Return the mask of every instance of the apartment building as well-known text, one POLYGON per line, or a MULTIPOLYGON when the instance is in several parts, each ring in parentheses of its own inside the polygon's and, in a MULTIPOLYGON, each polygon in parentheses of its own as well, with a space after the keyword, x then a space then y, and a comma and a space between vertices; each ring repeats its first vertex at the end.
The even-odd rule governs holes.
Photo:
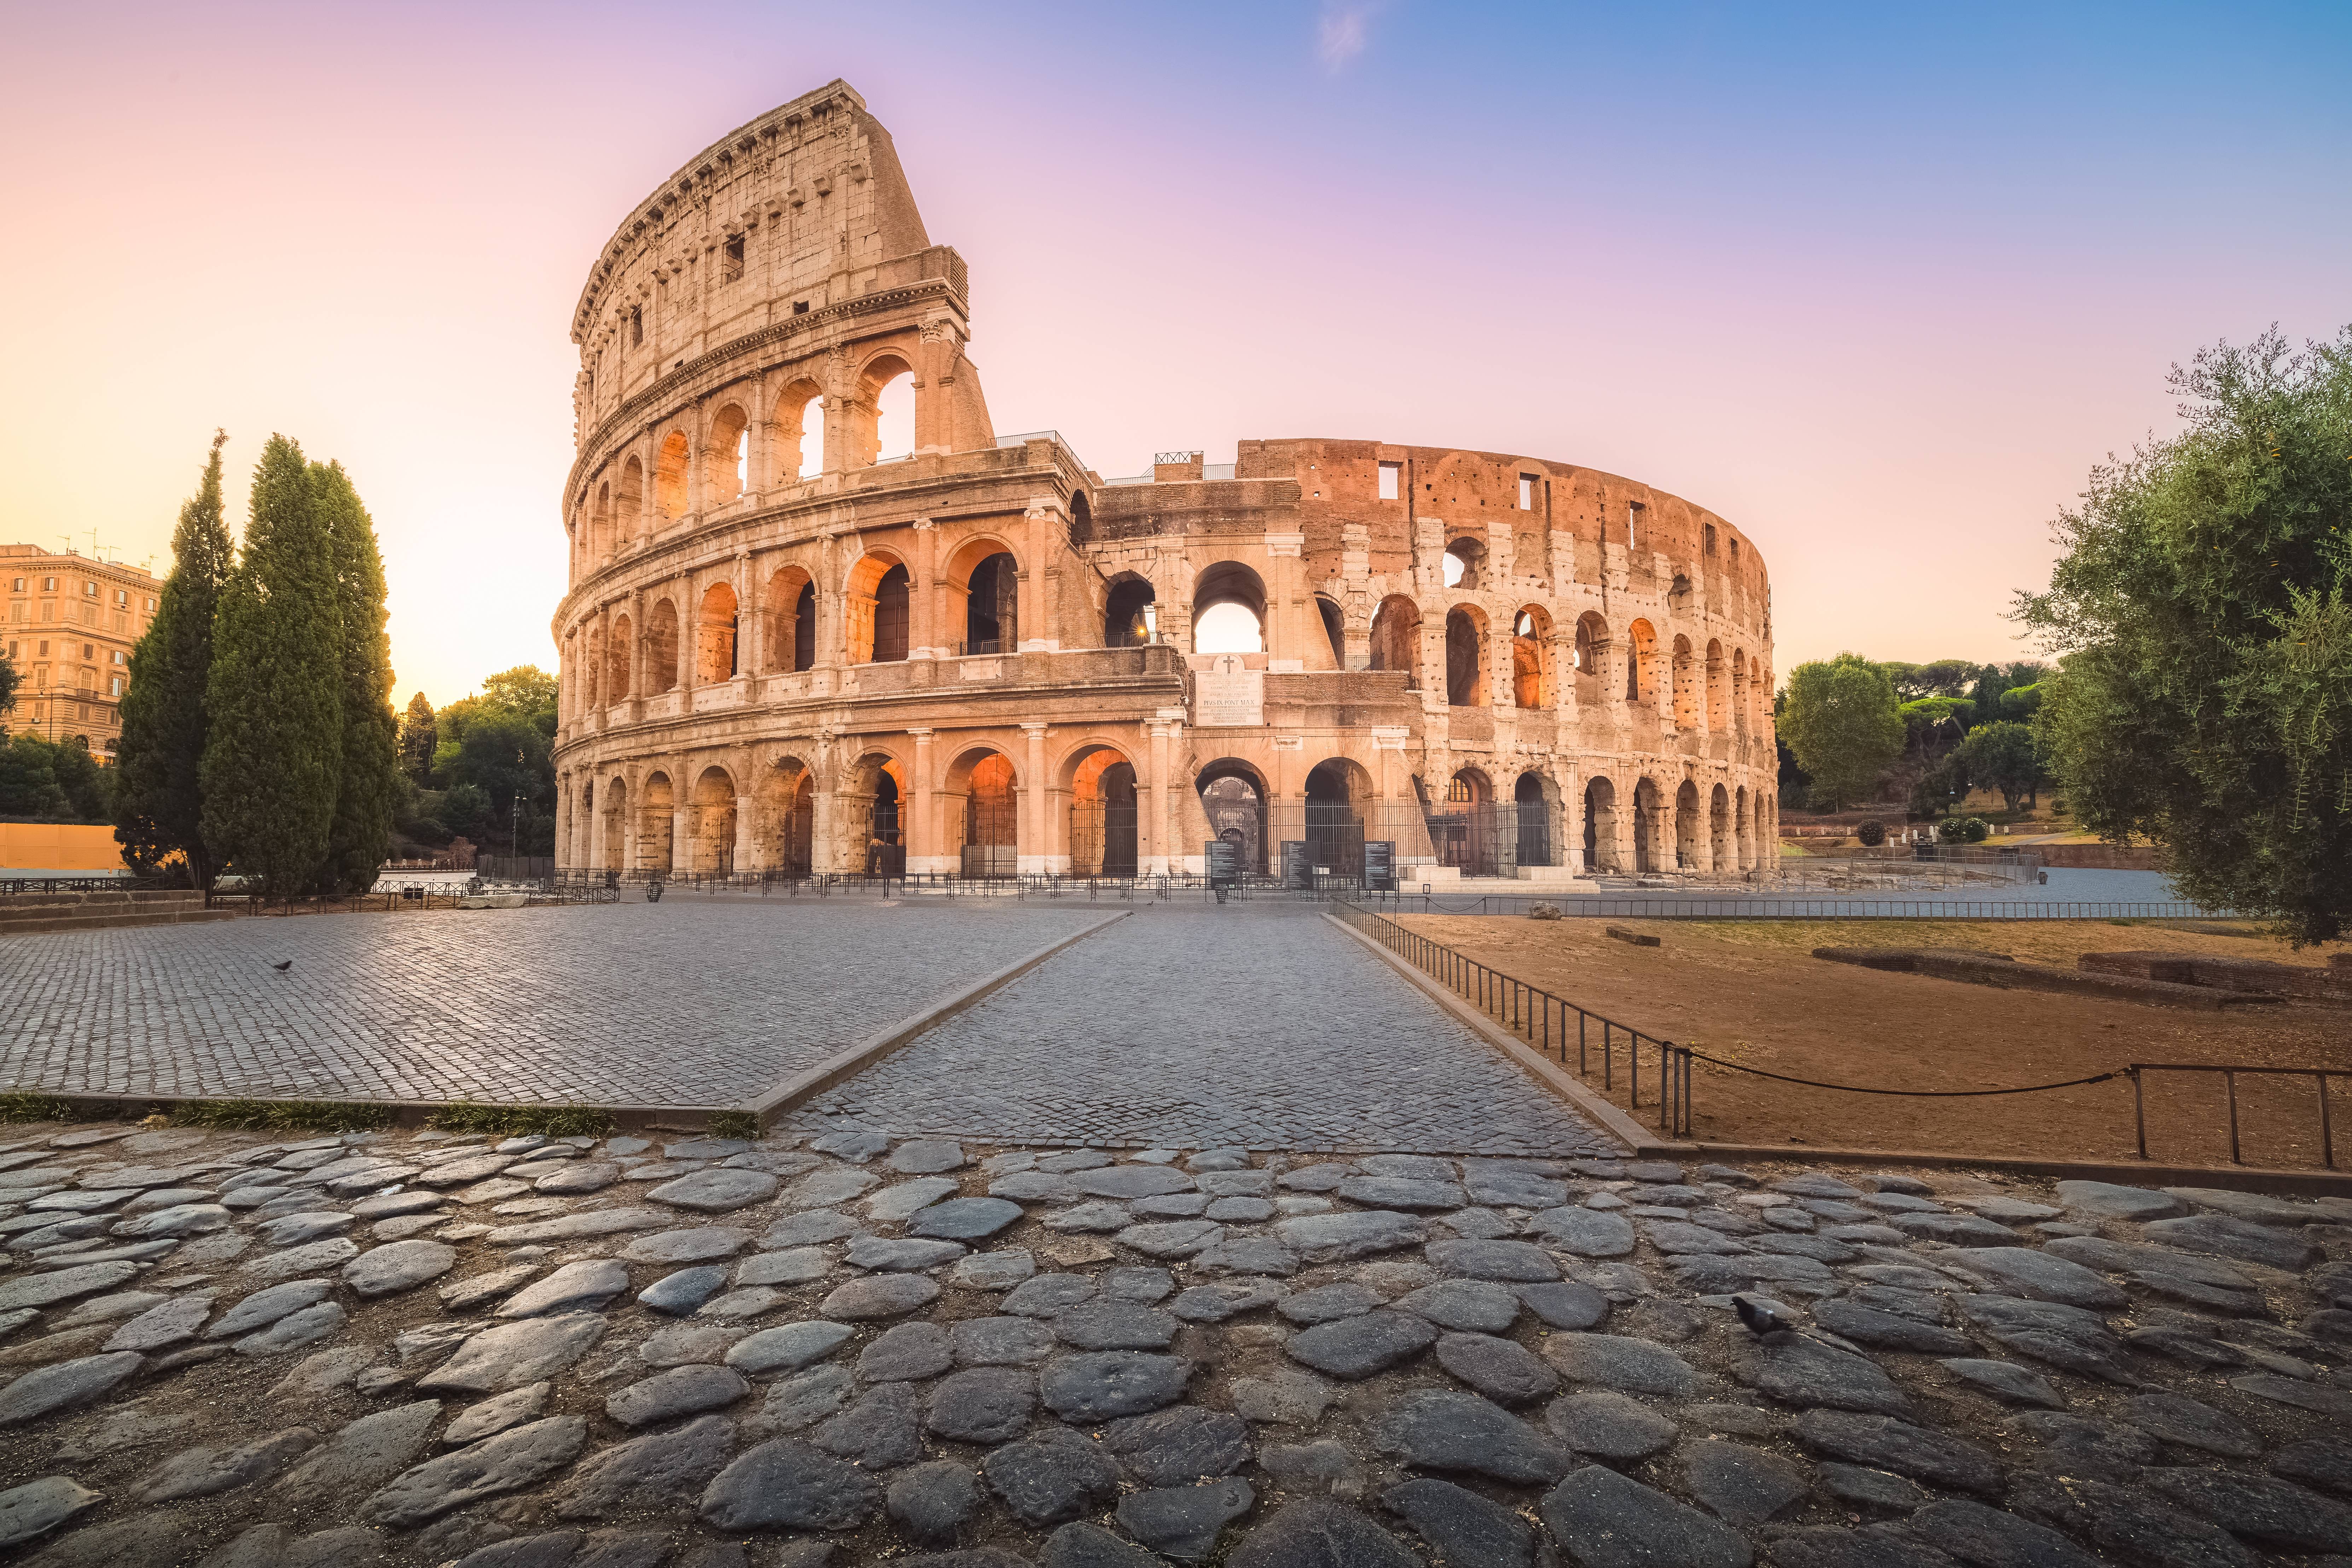
POLYGON ((84 737, 94 755, 110 762, 119 749, 121 697, 128 685, 130 653, 155 615, 161 583, 141 568, 27 544, 0 544, 1 644, 23 679, 12 707, 0 712, 0 722, 11 732, 30 731, 53 740, 84 737))

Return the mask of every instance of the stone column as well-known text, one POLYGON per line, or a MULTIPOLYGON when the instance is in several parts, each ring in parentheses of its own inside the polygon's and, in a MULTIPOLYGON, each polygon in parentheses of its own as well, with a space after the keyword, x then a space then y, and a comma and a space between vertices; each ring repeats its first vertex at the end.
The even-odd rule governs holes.
POLYGON ((631 767, 626 773, 624 809, 621 815, 622 839, 620 869, 637 870, 639 858, 638 819, 644 808, 643 802, 644 777, 642 768, 631 767))
POLYGON ((688 777, 688 764, 682 755, 672 760, 669 770, 673 784, 671 870, 676 876, 690 873, 693 865, 691 834, 693 785, 688 777))
MULTIPOLYGON (((633 590, 629 595, 631 635, 625 652, 630 670, 630 717, 634 719, 643 713, 647 660, 648 631, 646 621, 645 595, 642 590, 633 590)), ((632 784, 632 798, 634 802, 635 785, 632 784)))
POLYGON ((735 557, 735 586, 738 605, 735 662, 739 684, 759 669, 764 641, 764 623, 755 604, 751 589, 754 575, 749 549, 739 549, 735 557))
POLYGON ((1304 533, 1266 533, 1264 540, 1268 558, 1267 602, 1264 641, 1272 670, 1304 669, 1305 631, 1303 622, 1307 595, 1303 557, 1304 533))
POLYGON ((1024 721, 1019 725, 1026 737, 1025 756, 1022 776, 1022 803, 1017 868, 1023 873, 1043 873, 1051 868, 1045 818, 1049 797, 1045 776, 1045 740, 1048 725, 1042 721, 1024 721))
POLYGON ((914 728, 907 731, 915 745, 907 805, 908 812, 905 832, 907 869, 911 873, 929 873, 948 869, 935 862, 938 858, 939 826, 934 819, 932 743, 934 731, 928 728, 914 728))
POLYGON ((755 864, 757 852, 753 830, 754 817, 754 799, 750 794, 740 794, 735 797, 737 815, 732 865, 737 873, 746 873, 760 868, 755 864))
POLYGON ((559 869, 577 863, 569 858, 571 827, 572 819, 572 784, 569 772, 559 773, 556 791, 554 843, 552 848, 552 858, 559 869))
POLYGON ((1148 874, 1170 871, 1170 831, 1168 818, 1171 725, 1163 721, 1148 724, 1149 753, 1143 778, 1139 781, 1139 817, 1142 841, 1139 843, 1139 872, 1148 874))
POLYGON ((944 656, 949 639, 943 633, 943 585, 940 583, 937 552, 938 537, 934 519, 920 517, 913 520, 913 548, 909 563, 910 595, 909 658, 944 656))
POLYGON ((1023 564, 1018 592, 1019 651, 1049 651, 1058 648, 1058 638, 1054 632, 1053 607, 1047 604, 1048 567, 1062 542, 1058 501, 1049 497, 1033 498, 1024 514, 1028 560, 1023 564))
POLYGON ((592 779, 590 786, 591 795, 589 809, 584 813, 587 841, 580 863, 590 871, 596 872, 604 868, 604 839, 602 818, 608 806, 594 798, 609 790, 609 784, 598 788, 598 781, 592 779))

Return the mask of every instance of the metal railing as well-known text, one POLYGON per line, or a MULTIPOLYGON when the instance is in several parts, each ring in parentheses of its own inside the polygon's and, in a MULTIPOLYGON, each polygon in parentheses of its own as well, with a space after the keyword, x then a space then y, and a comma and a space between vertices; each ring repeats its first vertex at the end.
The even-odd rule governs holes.
MULTIPOLYGON (((1549 904, 1569 918, 1798 920, 1890 919, 1981 920, 2183 919, 2227 918, 2227 911, 2215 911, 2187 901, 2014 901, 1848 898, 1789 899, 1756 896, 1664 895, 1654 897, 1596 895, 1473 895, 1451 899, 1431 892, 1368 892, 1365 900, 1398 912, 1525 915, 1537 904, 1549 904)), ((1410 880, 1408 868, 1400 868, 1400 880, 1410 880)))
POLYGON ((2329 1088, 2330 1078, 2352 1078, 2352 1071, 2226 1065, 2133 1063, 2126 1070, 2132 1083, 2137 1156, 2148 1160, 2143 1074, 2160 1072, 2221 1074, 2225 1087, 2231 1163, 2242 1164, 2237 1079, 2242 1075, 2315 1079, 2316 1084, 2324 1168, 2336 1171, 2329 1088))
POLYGON ((1600 1025, 1603 1092, 1613 1092, 1615 1041, 1622 1034, 1627 1049, 1628 1109, 1640 1110, 1641 1042, 1647 1038, 1656 1048, 1658 1090, 1655 1100, 1659 1128, 1669 1136, 1690 1135, 1691 1051, 1502 973, 1455 949, 1434 942, 1354 904, 1340 903, 1331 911, 1447 985, 1523 1037, 1538 1051, 1568 1066, 1568 1021, 1572 1014, 1576 1023, 1576 1072, 1589 1079, 1592 1026, 1600 1025))

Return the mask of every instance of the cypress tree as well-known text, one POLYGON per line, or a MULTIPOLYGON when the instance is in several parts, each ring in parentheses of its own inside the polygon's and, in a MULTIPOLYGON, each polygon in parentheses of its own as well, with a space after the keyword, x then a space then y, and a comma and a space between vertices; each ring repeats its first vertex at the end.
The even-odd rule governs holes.
POLYGON ((419 690, 410 700, 399 731, 399 767, 419 789, 429 787, 437 738, 436 714, 425 695, 419 690))
POLYGON ((244 549, 220 595, 207 699, 210 730, 201 772, 203 834, 219 866, 236 870, 272 896, 303 891, 313 884, 326 858, 336 814, 343 749, 341 623, 335 543, 310 468, 297 443, 273 434, 256 469, 244 549))
POLYGON ((173 565, 162 587, 157 613, 130 658, 128 686, 120 709, 122 727, 115 779, 116 837, 134 868, 150 871, 177 851, 192 888, 209 888, 215 863, 203 837, 200 771, 207 739, 206 692, 211 668, 217 601, 232 563, 232 545, 224 519, 221 452, 226 433, 217 430, 197 493, 183 505, 173 536, 173 565))
POLYGON ((311 465, 315 503, 332 534, 341 629, 341 752, 333 824, 318 882, 321 892, 360 893, 373 888, 389 851, 396 774, 396 722, 389 700, 394 677, 390 663, 383 568, 371 520, 341 463, 311 465))

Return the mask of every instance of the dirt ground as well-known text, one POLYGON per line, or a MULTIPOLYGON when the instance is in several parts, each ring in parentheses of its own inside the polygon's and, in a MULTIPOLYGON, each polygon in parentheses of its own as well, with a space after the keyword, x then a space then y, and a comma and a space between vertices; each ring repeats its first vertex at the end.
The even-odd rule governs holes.
MULTIPOLYGON (((1963 947, 2071 969, 2082 952, 2166 949, 2321 964, 2324 955, 2264 938, 2126 921, 1652 921, 1407 915, 1401 923, 1518 979, 1649 1034, 1769 1072, 1875 1089, 1977 1089, 2067 1080, 2139 1063, 2220 1063, 2341 1069, 2352 1075, 2352 1010, 2291 1005, 2210 1012, 1986 986, 1813 960, 1815 946, 1963 947), (1606 923, 1659 936, 1661 947, 1638 947, 1605 936, 1606 923)), ((1938 1100, 1802 1088, 1700 1063, 1693 1068, 1694 1136, 1705 1142, 1894 1149, 2089 1159, 2134 1155, 2133 1092, 2127 1079, 2027 1095, 1938 1100)), ((2228 1162, 2227 1101, 2220 1075, 2176 1074, 2146 1078, 2150 1158, 2172 1163, 2228 1162)), ((2319 1106, 2314 1079, 2240 1078, 2238 1093, 2243 1154, 2247 1163, 2287 1167, 2321 1165, 2319 1106)), ((2352 1163, 2352 1076, 2333 1082, 2331 1109, 2338 1165, 2352 1163)), ((1645 1055, 1641 1120, 1654 1125, 1655 1062, 1645 1055)), ((1612 1101, 1627 1104, 1622 1057, 1612 1101)), ((1596 1026, 1591 1083, 1601 1086, 1596 1026)))

